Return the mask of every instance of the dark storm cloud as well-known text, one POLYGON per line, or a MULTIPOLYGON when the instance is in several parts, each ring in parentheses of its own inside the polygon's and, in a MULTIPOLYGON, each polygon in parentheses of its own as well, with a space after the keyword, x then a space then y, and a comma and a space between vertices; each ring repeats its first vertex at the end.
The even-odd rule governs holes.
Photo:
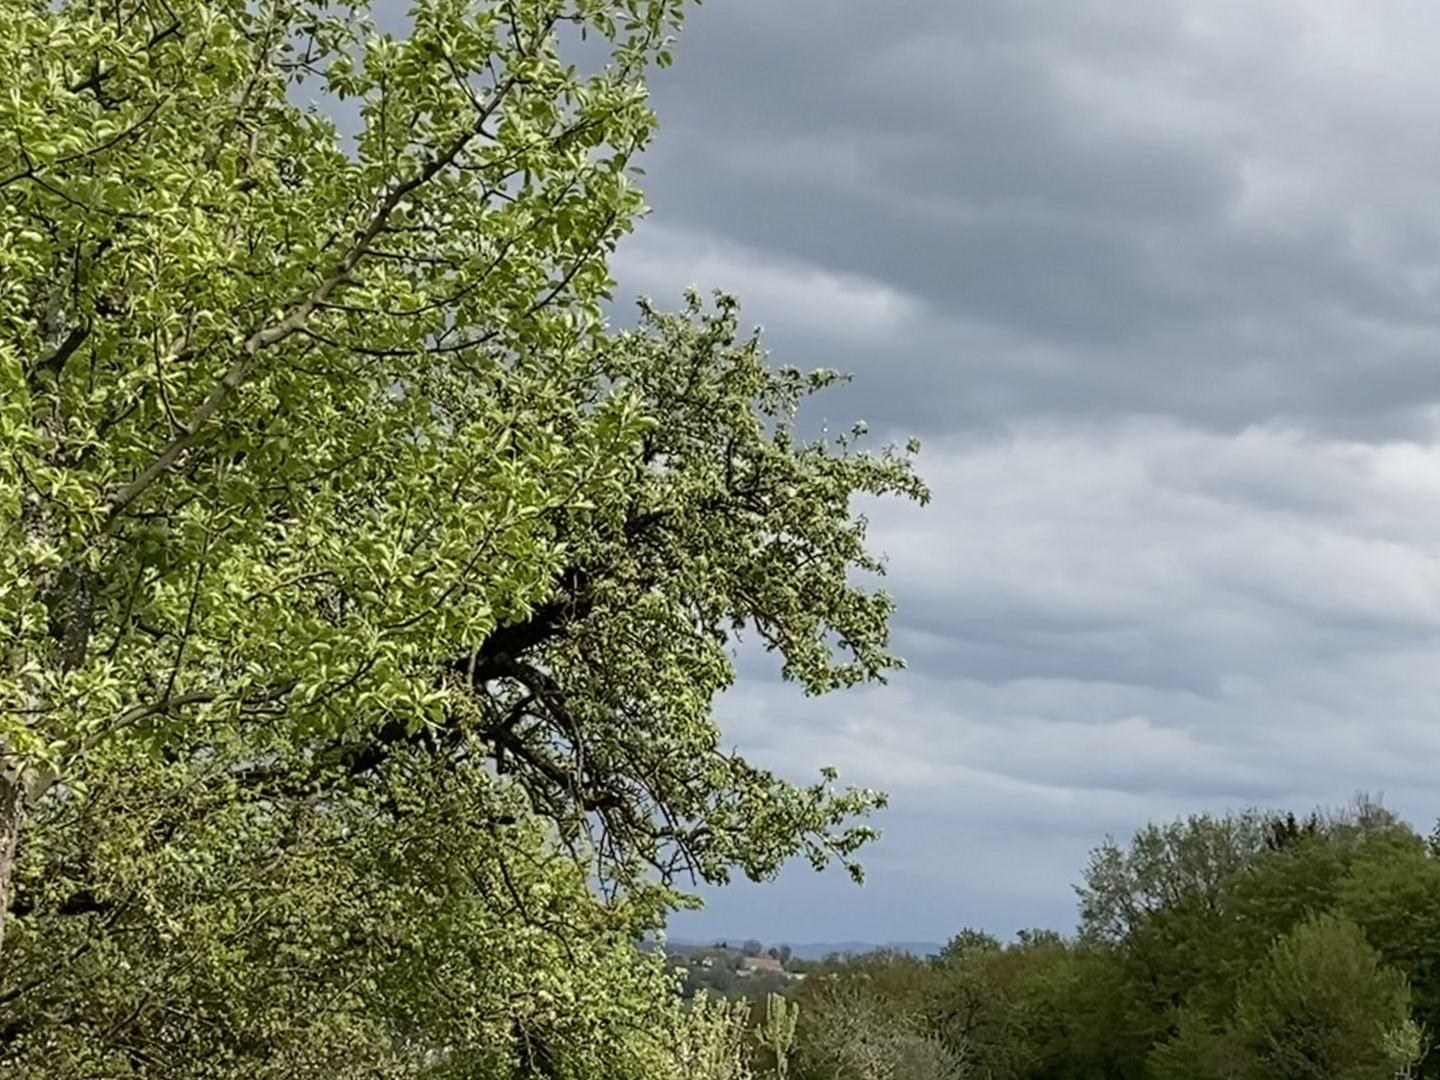
POLYGON ((1392 52, 1416 35, 1440 38, 1440 15, 1408 2, 1350 28, 1337 5, 1290 3, 1043 4, 1013 0, 875 5, 854 0, 732 1, 700 7, 655 95, 664 132, 646 166, 654 229, 716 236, 756 254, 878 282, 916 303, 915 314, 883 344, 857 348, 806 339, 762 293, 750 296, 750 310, 774 331, 777 348, 857 370, 880 423, 936 431, 1028 414, 1093 416, 1136 411, 1184 416, 1232 427, 1276 416, 1349 433, 1400 432, 1416 402, 1434 400, 1440 385, 1430 361, 1437 349, 1437 152, 1431 132, 1440 112, 1440 77, 1392 52))

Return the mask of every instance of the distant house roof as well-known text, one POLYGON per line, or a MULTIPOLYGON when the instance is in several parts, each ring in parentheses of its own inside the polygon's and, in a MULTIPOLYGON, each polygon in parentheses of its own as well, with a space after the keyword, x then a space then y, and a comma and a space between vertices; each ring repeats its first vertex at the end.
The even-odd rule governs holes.
POLYGON ((743 957, 741 961, 741 970, 757 971, 783 972, 783 966, 779 960, 768 956, 755 956, 753 957, 743 957))

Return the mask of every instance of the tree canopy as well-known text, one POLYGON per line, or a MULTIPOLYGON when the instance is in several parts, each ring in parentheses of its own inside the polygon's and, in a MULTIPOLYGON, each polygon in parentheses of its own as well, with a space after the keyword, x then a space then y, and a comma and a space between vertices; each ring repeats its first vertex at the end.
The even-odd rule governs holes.
MULTIPOLYGON (((1008 944, 976 931, 963 931, 929 960, 886 952, 828 961, 793 990, 800 1009, 796 1052, 807 1080, 836 1080, 865 1072, 845 1047, 864 1049, 902 1035, 933 1041, 974 1076, 995 1080, 1299 1080, 1314 1077, 1379 1080, 1440 1075, 1433 1039, 1440 1024, 1433 997, 1440 956, 1432 930, 1440 893, 1436 849, 1376 802, 1363 798, 1343 810, 1305 815, 1250 810, 1221 816, 1203 814, 1142 827, 1126 844, 1108 840, 1093 852, 1080 887, 1080 927, 1069 938, 1051 931, 1021 931, 1008 944)), ((915 1076, 948 1075, 942 1067, 916 1065, 915 1076)))
POLYGON ((11 931, 0 943, 0 1019, 11 1067, 37 1075, 400 1075, 468 1068, 472 1075, 665 1076, 664 1033, 681 1021, 660 965, 638 956, 633 942, 683 900, 672 885, 773 875, 790 856, 857 867, 878 793, 782 779, 725 749, 710 711, 746 634, 780 654, 785 676, 811 694, 881 678, 896 665, 857 496, 928 497, 905 450, 861 451, 862 429, 802 439, 797 410, 839 375, 772 367, 730 297, 689 294, 675 314, 645 303, 633 330, 610 328, 607 256, 644 208, 631 177, 654 128, 644 77, 669 58, 683 0, 418 0, 401 36, 376 30, 362 7, 277 0, 0 0, 0 514, 7 536, 0 553, 0 890, 11 931))

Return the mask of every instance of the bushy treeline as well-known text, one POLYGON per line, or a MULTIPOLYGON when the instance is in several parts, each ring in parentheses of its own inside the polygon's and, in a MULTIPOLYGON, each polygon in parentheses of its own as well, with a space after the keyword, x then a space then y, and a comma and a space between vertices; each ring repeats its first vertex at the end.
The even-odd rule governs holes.
POLYGON ((1006 945, 983 933, 964 931, 929 961, 886 951, 831 962, 795 991, 800 1013, 796 1064, 805 1080, 1330 1080, 1375 1080, 1440 1074, 1440 1055, 1428 1049, 1426 1036, 1440 1030, 1440 838, 1426 839, 1386 810, 1364 799, 1339 813, 1201 815, 1140 830, 1126 846, 1108 842, 1094 852, 1080 887, 1080 923, 1076 935, 1024 931, 1006 945))

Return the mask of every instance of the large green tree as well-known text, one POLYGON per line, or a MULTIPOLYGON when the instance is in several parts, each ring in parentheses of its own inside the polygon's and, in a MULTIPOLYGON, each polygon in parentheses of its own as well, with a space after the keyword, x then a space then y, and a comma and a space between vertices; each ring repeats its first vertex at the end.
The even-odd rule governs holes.
POLYGON ((7 529, 0 570, 5 658, 0 719, 0 893, 28 805, 104 740, 137 737, 163 744, 177 731, 267 718, 295 734, 356 738, 389 718, 414 729, 443 720, 448 695, 436 667, 542 601, 562 559, 546 514, 614 493, 627 477, 621 454, 645 429, 631 396, 619 391, 567 438, 553 403, 596 326, 606 279, 603 256, 639 207, 625 170, 652 127, 640 77, 679 15, 679 2, 418 3, 406 40, 371 31, 357 11, 301 3, 79 2, 52 7, 11 0, 0 6, 0 63, 8 73, 0 113, 0 510, 7 529), (569 22, 610 37, 615 58, 599 73, 583 78, 557 52, 557 29, 569 22), (358 100, 363 129, 348 152, 324 113, 292 103, 315 94, 358 100))
POLYGON ((1330 914, 1311 917, 1274 943, 1264 962, 1242 982, 1236 1001, 1235 1030, 1242 1043, 1254 1054, 1255 1064, 1248 1074, 1266 1080, 1386 1080, 1402 1062, 1390 1054, 1391 1038, 1409 1021, 1410 989, 1404 975, 1385 964, 1354 923, 1330 914))
POLYGON ((733 675, 730 649, 743 628, 783 654, 786 674, 813 693, 884 675, 889 600, 856 580, 877 568, 850 500, 859 493, 926 497, 904 454, 855 454, 850 439, 801 442, 792 423, 802 397, 835 377, 769 369, 757 343, 738 335, 734 303, 667 316, 648 310, 634 333, 607 332, 599 308, 611 290, 604 257, 642 208, 628 172, 654 126, 643 86, 647 64, 665 61, 683 0, 419 0, 404 38, 376 32, 357 9, 279 0, 75 0, 51 6, 3 0, 0 13, 0 353, 0 635, 0 895, 7 895, 17 846, 43 799, 65 805, 109 782, 103 764, 143 747, 167 762, 229 754, 228 783, 295 792, 382 785, 396 755, 422 754, 438 769, 483 771, 554 827, 552 842, 589 861, 593 880, 623 892, 652 872, 767 876, 792 854, 847 861, 871 832, 850 819, 877 803, 872 793, 793 786, 723 750, 708 706, 733 675), (348 141, 307 97, 358 103, 361 132, 348 141), (609 43, 606 62, 592 48, 564 55, 583 36, 609 43))
POLYGON ((1176 1009, 1200 990, 1214 986, 1235 954, 1234 939, 1243 929, 1228 910, 1234 887, 1265 853, 1269 816, 1254 810, 1222 816, 1196 815, 1163 824, 1148 823, 1124 846, 1110 840, 1093 852, 1079 891, 1082 938, 1113 949, 1123 966, 1130 997, 1128 1026, 1144 1044, 1168 1037, 1176 1009))
MULTIPOLYGON (((845 820, 874 801, 865 793, 794 787, 722 751, 707 705, 730 671, 721 640, 737 620, 755 619, 815 689, 864 675, 806 647, 819 626, 840 626, 873 646, 883 629, 884 602, 845 586, 841 568, 862 561, 857 523, 841 515, 846 489, 879 491, 909 473, 898 458, 846 458, 829 447, 791 444, 788 419, 812 380, 767 369, 755 342, 736 340, 733 304, 703 315, 694 299, 688 315, 648 317, 638 330, 606 339, 607 362, 638 388, 645 411, 661 419, 649 446, 666 464, 618 510, 610 533, 594 523, 595 508, 567 508, 554 527, 594 553, 579 573, 558 575, 554 599, 494 632, 468 665, 514 665, 457 690, 453 714, 417 730, 389 721, 348 740, 326 731, 299 735, 272 716, 174 728, 161 744, 125 738, 100 743, 68 774, 91 791, 81 800, 63 783, 38 802, 19 865, 18 932, 7 953, 9 1032, 47 1062, 65 1045, 162 1062, 208 1060, 222 1076, 348 1061, 351 1076, 418 1068, 414 1047, 468 1047, 488 1061, 523 1062, 530 1043, 628 1048, 617 1032, 658 1029, 655 973, 627 966, 633 937, 660 922, 678 897, 646 885, 686 866, 717 881, 733 867, 764 877, 795 851, 847 859, 867 832, 845 820), (537 1021, 539 1034, 505 1027, 505 1017, 550 1014, 528 993, 542 973, 564 988, 567 1025, 537 1021), (614 894, 604 911, 591 911, 570 869, 597 869, 614 894), (728 622, 686 623, 698 603, 712 602, 728 622), (808 543, 796 564, 766 550, 808 543), (352 1047, 348 1058, 325 1051, 337 1041, 352 1047)), ((614 1062, 590 1057, 585 1075, 623 1075, 614 1062)), ((644 444, 631 465, 643 474, 644 444)))
POLYGON ((674 1077, 692 1033, 659 963, 634 947, 678 902, 677 877, 770 876, 792 855, 853 863, 875 793, 789 783, 724 750, 709 706, 730 681, 740 634, 781 653, 785 674, 813 694, 884 675, 889 600, 862 580, 881 565, 866 551, 856 495, 927 497, 904 452, 858 453, 855 434, 804 442, 794 431, 802 400, 837 377, 771 368, 728 297, 666 316, 645 304, 634 331, 605 327, 606 255, 642 207, 627 174, 653 128, 642 79, 680 20, 680 0, 421 0, 402 39, 374 32, 359 10, 298 3, 0 3, 0 436, 0 611, 0 899, 13 927, 0 950, 0 1030, 6 1070, 29 1076, 465 1076, 674 1077), (359 103, 360 135, 345 140, 306 95, 359 103))

